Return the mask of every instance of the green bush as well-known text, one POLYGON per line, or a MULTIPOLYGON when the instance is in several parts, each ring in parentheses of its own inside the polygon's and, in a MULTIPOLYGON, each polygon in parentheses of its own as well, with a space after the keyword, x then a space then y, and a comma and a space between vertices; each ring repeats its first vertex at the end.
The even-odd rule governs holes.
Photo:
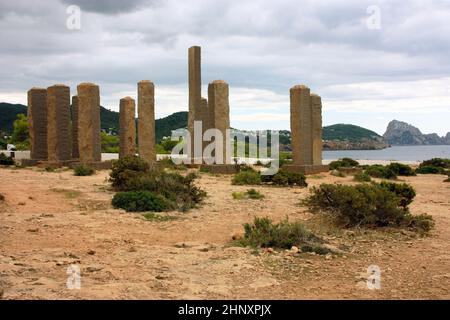
POLYGON ((260 185, 261 183, 261 177, 260 173, 254 170, 246 170, 244 171, 238 172, 238 173, 234 175, 232 182, 233 185, 260 185))
POLYGON ((0 165, 7 165, 5 166, 14 165, 15 163, 15 162, 13 158, 9 157, 2 153, 0 153, 0 165))
POLYGON ((160 195, 151 192, 145 191, 132 191, 130 192, 120 192, 114 195, 112 202, 113 208, 120 208, 125 210, 128 212, 140 212, 149 211, 160 212, 165 211, 170 209, 174 209, 172 204, 167 199, 160 195))
POLYGON ((359 162, 350 158, 343 158, 336 161, 331 162, 329 165, 330 170, 338 169, 342 167, 354 167, 359 166, 359 162))
POLYGON ((261 194, 261 193, 254 189, 250 189, 245 192, 234 192, 232 193, 233 199, 237 200, 250 199, 259 200, 265 198, 265 196, 261 194))
POLYGON ((447 173, 448 177, 445 181, 444 179, 444 182, 450 182, 450 172, 447 173))
POLYGON ((419 166, 416 170, 415 172, 418 174, 443 174, 445 173, 445 169, 435 166, 419 166))
POLYGON ((112 170, 110 174, 110 181, 114 189, 121 191, 125 191, 129 189, 127 185, 131 181, 149 172, 150 168, 148 163, 142 159, 136 156, 126 156, 123 158, 112 162, 112 170))
POLYGON ((398 163, 392 163, 390 164, 386 167, 390 169, 398 176, 415 176, 416 174, 414 170, 409 166, 404 164, 398 163))
POLYGON ((401 207, 406 211, 408 208, 409 204, 411 204, 416 195, 415 189, 410 185, 406 183, 402 183, 402 184, 383 181, 378 185, 381 187, 389 191, 394 193, 398 198, 399 199, 398 204, 401 207))
POLYGON ((387 183, 361 184, 354 186, 335 184, 323 184, 318 187, 313 188, 311 194, 303 203, 307 205, 313 212, 324 212, 336 217, 338 223, 345 227, 406 227, 426 232, 428 228, 422 228, 424 224, 422 220, 428 220, 432 222, 432 216, 427 216, 419 217, 411 215, 407 207, 415 195, 413 188, 405 184, 398 185, 387 183))
POLYGON ((370 166, 365 166, 364 168, 366 173, 370 176, 374 178, 389 179, 393 180, 397 179, 397 175, 396 174, 391 168, 381 165, 372 165, 370 166))
POLYGON ((371 181, 371 177, 366 172, 362 172, 354 175, 354 181, 361 182, 369 182, 371 181))
POLYGON ((265 175, 261 176, 262 182, 267 183, 274 185, 287 186, 294 186, 307 187, 308 185, 306 181, 306 177, 300 173, 291 172, 281 169, 274 175, 265 175))
POLYGON ((416 173, 421 174, 447 174, 446 170, 450 168, 450 159, 438 158, 432 158, 434 159, 427 160, 422 162, 416 170, 416 173))
POLYGON ((235 175, 232 181, 232 184, 237 185, 259 185, 263 183, 267 184, 283 186, 294 186, 307 187, 306 177, 300 173, 295 173, 280 169, 276 174, 272 175, 261 175, 259 171, 257 171, 250 167, 244 167, 240 172, 235 175))
POLYGON ((110 179, 115 190, 120 191, 148 191, 164 197, 168 201, 172 203, 173 207, 185 211, 195 207, 203 201, 206 196, 206 192, 194 185, 194 181, 197 177, 193 172, 185 176, 174 172, 167 172, 163 169, 154 167, 150 169, 147 163, 138 157, 126 157, 114 163, 112 171, 110 175, 110 179))
POLYGON ((84 165, 79 165, 74 168, 74 175, 77 176, 90 176, 94 174, 95 172, 96 171, 92 168, 88 167, 84 165))
POLYGON ((295 246, 301 247, 314 245, 315 246, 323 241, 312 233, 312 232, 306 229, 304 225, 299 222, 291 223, 286 219, 275 225, 268 217, 264 218, 255 218, 252 224, 246 223, 244 227, 245 232, 240 244, 247 246, 269 248, 289 249, 295 246))
POLYGON ((429 160, 423 161, 420 165, 420 167, 426 166, 439 167, 445 169, 450 169, 450 159, 438 158, 434 158, 429 160))

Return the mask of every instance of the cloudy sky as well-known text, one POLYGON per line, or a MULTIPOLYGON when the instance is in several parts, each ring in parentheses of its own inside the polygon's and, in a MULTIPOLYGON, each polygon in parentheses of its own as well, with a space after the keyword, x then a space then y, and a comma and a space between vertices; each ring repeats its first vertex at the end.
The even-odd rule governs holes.
POLYGON ((176 111, 187 110, 187 48, 195 44, 202 47, 203 96, 209 82, 216 79, 226 80, 230 85, 231 125, 243 129, 289 129, 289 88, 296 84, 305 84, 323 98, 324 124, 351 123, 366 127, 382 134, 390 120, 397 119, 416 125, 425 133, 436 132, 442 136, 450 130, 450 0, 410 0, 406 1, 348 0, 253 0, 197 0, 183 1, 161 0, 13 0, 0 0, 0 102, 26 103, 26 91, 33 86, 45 87, 57 83, 69 84, 74 95, 77 83, 89 81, 100 85, 102 105, 118 111, 119 98, 129 95, 136 98, 136 82, 143 79, 152 80, 156 86, 157 117, 166 116, 176 111), (80 29, 66 27, 75 25, 70 5, 81 7, 80 29))

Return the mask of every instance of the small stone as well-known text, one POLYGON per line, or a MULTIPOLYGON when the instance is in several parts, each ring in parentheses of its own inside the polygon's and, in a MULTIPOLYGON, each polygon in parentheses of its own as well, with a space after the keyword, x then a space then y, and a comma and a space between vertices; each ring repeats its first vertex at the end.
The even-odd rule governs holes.
POLYGON ((39 229, 37 228, 33 229, 28 229, 27 231, 32 233, 36 233, 39 232, 39 229))
POLYGON ((24 202, 19 202, 18 204, 19 206, 23 206, 27 204, 24 202))
POLYGON ((88 267, 87 266, 86 271, 91 273, 100 271, 104 268, 98 267, 88 267))
POLYGON ((137 249, 134 247, 130 247, 128 251, 131 252, 137 252, 137 249))
POLYGON ((90 250, 86 253, 89 255, 94 255, 97 253, 93 250, 90 250))
POLYGON ((289 251, 293 253, 298 253, 299 252, 299 248, 295 246, 292 246, 291 250, 289 251))

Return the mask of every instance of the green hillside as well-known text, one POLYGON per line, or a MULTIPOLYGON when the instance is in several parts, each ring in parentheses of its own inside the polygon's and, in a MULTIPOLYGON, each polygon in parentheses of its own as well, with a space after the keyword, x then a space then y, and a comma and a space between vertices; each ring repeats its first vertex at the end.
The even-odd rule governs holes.
POLYGON ((355 125, 345 124, 338 124, 334 125, 323 127, 323 140, 337 140, 360 141, 364 139, 375 140, 381 139, 382 137, 376 133, 372 131, 355 125))
POLYGON ((23 105, 19 104, 0 103, 0 132, 5 132, 11 134, 13 129, 13 122, 17 119, 17 115, 21 113, 26 115, 27 113, 27 107, 23 105))

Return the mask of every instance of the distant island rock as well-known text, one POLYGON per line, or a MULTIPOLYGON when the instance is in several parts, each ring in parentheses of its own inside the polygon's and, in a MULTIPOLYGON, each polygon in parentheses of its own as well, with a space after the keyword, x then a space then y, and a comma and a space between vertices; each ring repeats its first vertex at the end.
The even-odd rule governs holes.
POLYGON ((450 145, 450 132, 444 137, 440 137, 437 133, 428 134, 424 134, 417 128, 405 122, 403 122, 396 120, 392 120, 389 124, 385 133, 383 137, 388 144, 393 145, 450 145))

